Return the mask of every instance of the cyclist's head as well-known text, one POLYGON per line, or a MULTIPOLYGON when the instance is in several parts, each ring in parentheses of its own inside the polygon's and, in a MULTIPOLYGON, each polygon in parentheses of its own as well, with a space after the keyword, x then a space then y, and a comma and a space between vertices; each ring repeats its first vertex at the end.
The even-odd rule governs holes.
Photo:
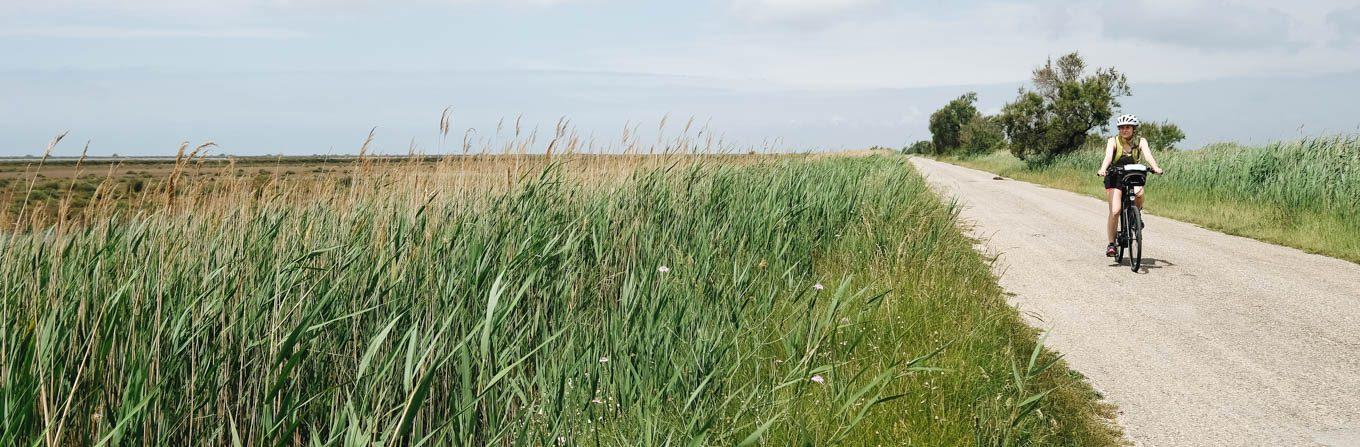
POLYGON ((1139 119, 1135 116, 1130 114, 1126 114, 1119 117, 1116 123, 1120 136, 1126 139, 1131 138, 1139 125, 1139 119))

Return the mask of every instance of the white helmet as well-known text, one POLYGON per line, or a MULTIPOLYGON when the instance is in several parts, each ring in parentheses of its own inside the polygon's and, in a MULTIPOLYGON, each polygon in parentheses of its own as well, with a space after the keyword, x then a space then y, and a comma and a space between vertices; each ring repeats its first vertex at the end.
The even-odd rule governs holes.
POLYGON ((1120 116, 1117 120, 1116 126, 1130 125, 1135 126, 1139 126, 1139 120, 1136 116, 1129 114, 1125 114, 1120 116))

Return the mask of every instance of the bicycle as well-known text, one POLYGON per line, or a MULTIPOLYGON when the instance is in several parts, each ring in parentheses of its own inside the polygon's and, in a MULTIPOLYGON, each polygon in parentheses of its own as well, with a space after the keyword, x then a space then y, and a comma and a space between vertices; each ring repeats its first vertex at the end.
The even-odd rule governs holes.
POLYGON ((1122 203, 1116 235, 1116 251, 1115 260, 1117 265, 1123 262, 1125 248, 1129 251, 1130 269, 1136 273, 1141 266, 1143 242, 1142 231, 1144 227, 1141 212, 1135 203, 1136 196, 1133 188, 1145 186, 1149 169, 1143 164, 1132 164, 1114 168, 1110 175, 1114 175, 1117 180, 1117 184, 1122 193, 1122 203))

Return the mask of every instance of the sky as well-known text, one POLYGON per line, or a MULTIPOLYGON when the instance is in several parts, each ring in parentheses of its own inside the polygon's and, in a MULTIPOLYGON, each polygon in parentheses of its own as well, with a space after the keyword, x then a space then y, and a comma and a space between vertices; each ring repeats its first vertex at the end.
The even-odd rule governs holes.
POLYGON ((1092 66, 1113 67, 1127 74, 1134 88, 1121 111, 1183 124, 1190 146, 1225 140, 1261 142, 1304 135, 1357 131, 1360 113, 1360 6, 1353 1, 1161 0, 1085 1, 692 0, 688 1, 565 0, 49 0, 0 2, 0 157, 40 153, 54 134, 71 131, 57 153, 70 155, 89 139, 92 154, 172 154, 182 141, 216 141, 225 154, 354 153, 373 127, 378 151, 404 154, 412 145, 430 153, 448 149, 437 138, 440 112, 450 106, 456 133, 486 140, 497 138, 497 123, 519 119, 525 129, 548 134, 563 117, 582 134, 602 142, 614 141, 631 125, 655 133, 664 116, 671 136, 692 119, 733 145, 791 150, 837 150, 880 145, 898 147, 925 137, 928 113, 964 91, 978 91, 982 111, 997 111, 1045 59, 1078 50, 1092 66))

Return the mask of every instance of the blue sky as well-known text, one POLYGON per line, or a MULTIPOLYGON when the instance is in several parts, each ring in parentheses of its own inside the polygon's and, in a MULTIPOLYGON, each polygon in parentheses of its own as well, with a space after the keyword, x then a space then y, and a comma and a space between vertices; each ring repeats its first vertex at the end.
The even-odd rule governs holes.
POLYGON ((0 2, 0 149, 0 156, 39 153, 50 136, 67 129, 75 141, 91 140, 93 153, 167 154, 182 141, 216 141, 228 153, 349 153, 375 125, 380 151, 404 153, 412 140, 424 150, 436 151, 436 123, 444 106, 454 106, 455 127, 492 139, 498 120, 523 115, 526 126, 546 132, 564 115, 584 134, 608 142, 630 123, 652 128, 667 114, 676 129, 691 116, 737 144, 760 146, 776 140, 783 149, 843 149, 876 144, 898 146, 924 136, 928 112, 967 88, 979 90, 983 109, 999 108, 1045 57, 1079 49, 1093 65, 1117 67, 1135 83, 1126 111, 1185 123, 1193 144, 1223 140, 1266 141, 1311 132, 1347 132, 1360 123, 1360 96, 1318 89, 1320 85, 1349 89, 1360 82, 1360 7, 1349 1, 1104 1, 892 2, 884 0, 703 0, 680 2, 604 0, 337 0, 131 0, 0 2))

